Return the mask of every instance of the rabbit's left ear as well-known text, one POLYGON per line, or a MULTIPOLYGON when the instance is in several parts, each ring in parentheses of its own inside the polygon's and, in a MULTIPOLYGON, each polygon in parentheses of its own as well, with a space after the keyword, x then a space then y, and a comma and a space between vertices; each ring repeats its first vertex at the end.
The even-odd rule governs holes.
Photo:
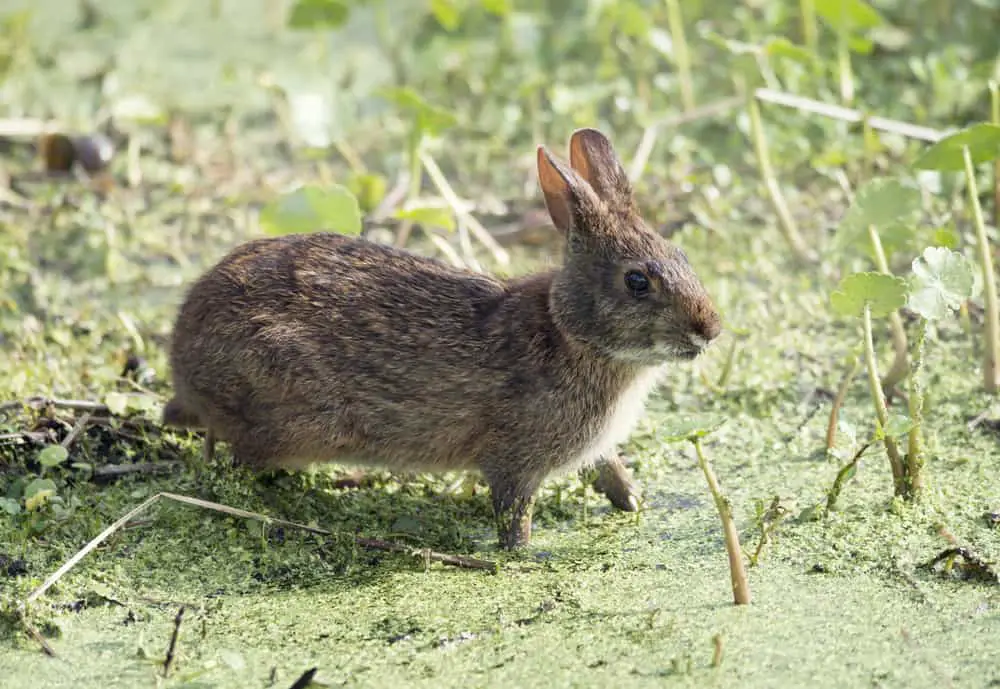
POLYGON ((607 137, 592 127, 575 130, 570 140, 570 165, 582 178, 586 180, 602 201, 612 208, 624 210, 633 206, 633 190, 627 174, 607 137))
POLYGON ((589 230, 589 224, 586 219, 599 213, 601 203, 594 191, 587 182, 571 167, 550 152, 543 146, 538 146, 537 151, 537 164, 539 181, 548 211, 557 229, 567 235, 576 232, 585 232, 589 230))

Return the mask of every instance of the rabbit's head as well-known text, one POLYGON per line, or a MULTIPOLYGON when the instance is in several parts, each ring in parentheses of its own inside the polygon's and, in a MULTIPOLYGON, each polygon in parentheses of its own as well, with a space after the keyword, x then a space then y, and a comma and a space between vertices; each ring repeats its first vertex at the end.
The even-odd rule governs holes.
POLYGON ((656 365, 672 359, 694 359, 721 333, 721 320, 710 298, 682 251, 646 226, 637 209, 630 182, 607 137, 593 129, 579 129, 571 136, 569 165, 539 145, 537 159, 540 184, 552 222, 566 238, 565 264, 553 283, 551 300, 554 316, 559 326, 572 338, 583 341, 614 359, 641 365, 656 365))

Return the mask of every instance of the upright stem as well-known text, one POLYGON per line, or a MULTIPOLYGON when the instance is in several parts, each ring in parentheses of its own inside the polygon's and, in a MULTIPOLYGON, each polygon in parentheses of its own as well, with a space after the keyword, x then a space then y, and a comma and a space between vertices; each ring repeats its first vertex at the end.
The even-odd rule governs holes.
POLYGON ((722 492, 716 477, 702 449, 700 438, 696 437, 691 439, 696 451, 699 464, 704 474, 722 522, 725 545, 729 561, 732 586, 735 604, 740 605, 748 604, 752 601, 749 587, 738 533, 733 519, 729 502, 722 492))
MULTIPOLYGON (((853 104, 855 93, 851 61, 848 30, 842 19, 840 27, 837 31, 838 66, 841 97, 844 104, 848 106, 853 104)), ((846 12, 846 3, 842 3, 843 12, 846 12)))
MULTIPOLYGON (((898 311, 893 311, 889 316, 890 333, 895 356, 889 371, 882 377, 882 385, 884 390, 888 391, 904 379, 909 371, 908 350, 908 343, 904 325, 898 311)), ((875 226, 869 225, 868 230, 877 268, 882 274, 891 275, 886 255, 880 237, 875 226)))
POLYGON ((912 495, 917 496, 922 492, 923 486, 922 470, 923 464, 922 422, 923 400, 923 392, 920 378, 923 361, 924 346, 929 323, 926 319, 921 319, 920 329, 915 346, 912 371, 910 377, 909 411, 912 424, 909 434, 906 461, 909 484, 912 495))
MULTIPOLYGON (((405 202, 410 202, 420 194, 423 169, 419 153, 419 149, 422 144, 422 135, 416 131, 412 134, 408 153, 409 171, 409 184, 405 202)), ((405 219, 400 226, 395 241, 395 246, 402 248, 407 244, 412 231, 413 223, 412 219, 405 219)))
POLYGON ((691 72, 691 62, 685 35, 682 15, 679 0, 666 0, 669 26, 680 85, 682 105, 685 112, 693 110, 695 106, 695 102, 691 72))
POLYGON ((986 341, 984 367, 984 386, 987 392, 994 393, 1000 388, 1000 378, 998 378, 998 361, 1000 361, 1000 314, 998 314, 998 303, 997 290, 990 247, 986 232, 982 209, 979 201, 974 168, 969 148, 965 145, 963 152, 969 197, 972 208, 982 271, 984 280, 986 341))
MULTIPOLYGON (((1000 83, 992 79, 989 83, 989 87, 991 99, 991 120, 993 124, 1000 125, 1000 83)), ((995 227, 1000 227, 1000 159, 996 159, 994 162, 994 208, 995 227)))
POLYGON ((864 345, 864 356, 868 372, 870 389, 878 422, 883 431, 884 444, 887 452, 893 477, 895 495, 907 495, 907 485, 905 479, 905 468, 894 439, 887 433, 888 419, 888 412, 885 399, 879 377, 873 342, 871 313, 869 305, 865 304, 863 315, 864 345))
POLYGON ((800 11, 802 26, 802 32, 803 40, 807 48, 813 53, 817 53, 818 47, 818 35, 816 13, 814 0, 800 0, 800 11))
POLYGON ((760 172, 764 180, 771 202, 779 221, 779 226, 797 259, 805 263, 812 263, 816 258, 800 234, 785 200, 771 166, 767 144, 760 113, 759 104, 752 89, 748 96, 747 105, 751 128, 751 134, 760 172))
POLYGON ((829 452, 834 448, 835 443, 836 431, 839 415, 839 411, 842 406, 847 394, 850 384, 858 372, 861 366, 861 359, 855 356, 853 363, 849 371, 845 375, 840 384, 837 390, 833 401, 827 429, 826 440, 826 447, 829 452))

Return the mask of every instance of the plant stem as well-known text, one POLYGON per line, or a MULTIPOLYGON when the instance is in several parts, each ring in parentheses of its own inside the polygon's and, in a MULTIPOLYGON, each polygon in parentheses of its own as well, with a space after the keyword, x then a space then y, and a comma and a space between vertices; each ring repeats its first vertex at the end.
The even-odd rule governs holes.
POLYGON ((802 25, 802 33, 803 41, 807 48, 815 55, 818 51, 818 30, 814 0, 800 0, 800 14, 802 25))
POLYGON ((731 342, 725 363, 717 381, 716 386, 720 389, 724 389, 728 383, 733 370, 736 357, 738 340, 734 337, 731 342))
POLYGON ((906 460, 907 476, 912 494, 915 498, 922 492, 923 486, 922 472, 923 462, 922 423, 923 401, 923 393, 920 378, 923 361, 924 346, 929 324, 926 319, 921 318, 920 328, 915 347, 912 370, 910 376, 909 411, 912 424, 909 434, 906 460))
MULTIPOLYGON (((893 311, 888 317, 892 342, 895 355, 893 362, 889 370, 882 378, 882 386, 884 391, 889 391, 904 379, 909 371, 908 342, 904 326, 898 311, 893 311)), ((877 228, 870 224, 868 230, 876 265, 880 272, 887 275, 892 275, 877 228)))
POLYGON ((826 438, 826 445, 827 451, 831 451, 835 445, 835 441, 836 429, 839 415, 839 411, 842 406, 851 383, 861 366, 861 359, 856 355, 851 368, 841 381, 834 398, 828 424, 826 438))
POLYGON ((716 477, 702 449, 700 438, 696 437, 691 440, 695 448, 700 466, 704 474, 722 522, 724 539, 729 561, 734 601, 738 605, 750 604, 751 595, 748 583, 739 536, 732 517, 732 512, 728 500, 722 493, 716 477))
MULTIPOLYGON (((423 171, 422 164, 419 154, 419 150, 422 144, 422 137, 420 133, 415 131, 412 135, 408 152, 409 174, 409 184, 405 202, 410 202, 418 196, 421 188, 423 171)), ((400 226, 395 241, 395 246, 402 248, 407 244, 412 231, 413 223, 412 219, 405 219, 400 226)))
POLYGON ((694 109, 695 103, 693 84, 691 76, 691 62, 685 35, 682 15, 679 0, 666 0, 668 16, 668 22, 678 74, 683 111, 687 112, 694 109))
POLYGON ((873 342, 871 313, 869 304, 865 304, 863 315, 864 345, 864 355, 868 373, 870 389, 873 400, 877 420, 881 429, 893 477, 895 494, 905 496, 907 492, 907 485, 905 479, 905 468, 894 439, 887 433, 888 417, 888 412, 885 399, 879 377, 873 342))
MULTIPOLYGON (((1000 125, 1000 83, 992 79, 989 83, 989 87, 991 99, 991 120, 993 124, 1000 125)), ((1000 159, 994 160, 994 210, 995 226, 1000 228, 1000 159)))
POLYGON ((997 367, 1000 360, 1000 314, 998 314, 998 297, 990 246, 986 232, 982 209, 979 201, 974 168, 969 147, 963 146, 963 152, 968 192, 975 226, 981 266, 984 277, 986 342, 984 362, 984 386, 987 392, 996 393, 1000 384, 997 367))
POLYGON ((761 118, 759 104, 753 91, 748 94, 747 105, 754 147, 760 172, 765 182, 769 197, 779 221, 779 226, 797 259, 804 263, 812 263, 817 259, 801 236, 789 210, 771 166, 767 144, 761 118))
POLYGON ((841 20, 837 29, 837 43, 838 65, 841 98, 844 104, 849 106, 853 104, 855 93, 849 45, 849 34, 846 22, 846 2, 842 2, 841 7, 841 20))

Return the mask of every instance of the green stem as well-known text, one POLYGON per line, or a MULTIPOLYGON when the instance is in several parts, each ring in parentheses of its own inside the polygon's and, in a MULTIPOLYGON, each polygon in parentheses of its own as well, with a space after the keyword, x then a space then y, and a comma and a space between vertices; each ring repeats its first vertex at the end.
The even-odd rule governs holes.
POLYGON ((986 340, 984 368, 984 387, 988 393, 996 393, 1000 384, 997 365, 1000 360, 1000 314, 998 314, 998 303, 997 290, 990 247, 987 235, 981 206, 979 200, 974 168, 969 147, 963 146, 966 179, 970 202, 972 208, 982 271, 984 280, 986 340))
POLYGON ((870 307, 866 302, 863 313, 864 347, 864 356, 868 372, 869 384, 878 423, 882 430, 882 434, 893 477, 895 495, 907 495, 904 466, 894 439, 887 433, 888 419, 888 412, 885 399, 879 377, 873 342, 871 313, 870 307))
POLYGON ((674 55, 678 72, 681 94, 682 105, 685 112, 689 112, 695 108, 695 102, 692 78, 690 57, 686 40, 682 15, 679 0, 666 0, 668 16, 668 23, 673 45, 674 55))
MULTIPOLYGON (((409 184, 406 198, 406 202, 410 202, 419 195, 422 183, 423 166, 420 157, 420 148, 422 144, 422 134, 414 128, 408 151, 409 161, 409 184)), ((401 224, 395 240, 395 246, 402 248, 408 241, 412 231, 413 221, 407 218, 401 224)))
MULTIPOLYGON (((898 311, 893 311, 889 316, 890 333, 895 356, 889 371, 882 377, 882 386, 885 391, 889 391, 906 377, 909 370, 908 343, 904 325, 898 311)), ((875 226, 869 225, 868 230, 870 239, 877 268, 882 273, 888 275, 892 274, 889 267, 880 236, 875 226)))
POLYGON ((736 357, 737 347, 738 342, 734 336, 729 349, 726 360, 717 382, 717 387, 721 389, 725 388, 731 376, 733 370, 736 357))
POLYGON ((915 346, 912 371, 910 377, 909 411, 912 425, 909 432, 906 462, 907 476, 909 483, 911 494, 915 497, 921 493, 923 488, 922 468, 923 461, 922 423, 923 401, 923 392, 920 378, 923 361, 924 346, 929 324, 926 319, 921 319, 921 325, 915 346))
POLYGON ((855 355, 851 368, 842 380, 838 388, 833 401, 827 429, 826 440, 826 447, 828 452, 834 448, 835 444, 836 431, 840 409, 845 399, 851 383, 861 367, 861 359, 855 355))
MULTIPOLYGON (((846 17, 842 16, 840 24, 837 30, 837 46, 839 78, 841 97, 844 105, 851 106, 854 100, 855 92, 849 45, 849 35, 846 22, 846 17)), ((841 3, 842 14, 846 13, 846 3, 841 3)))
POLYGON ((800 11, 802 26, 802 32, 803 40, 807 48, 815 55, 818 51, 818 31, 815 4, 814 0, 800 0, 800 11))
POLYGON ((751 135, 761 176, 764 180, 771 202, 779 221, 779 226, 797 259, 804 263, 812 263, 817 259, 806 244, 798 230, 773 171, 770 160, 758 102, 752 89, 748 96, 747 105, 751 128, 751 135))
MULTIPOLYGON (((989 83, 989 87, 991 99, 991 120, 993 124, 1000 125, 1000 83, 992 79, 989 83)), ((994 210, 995 226, 1000 228, 1000 158, 993 162, 994 168, 994 210)))
POLYGON ((728 499, 723 495, 716 477, 702 449, 700 438, 696 437, 691 440, 695 448, 699 464, 704 474, 721 520, 723 528, 724 539, 729 561, 732 586, 735 604, 739 605, 750 604, 751 596, 738 533, 732 517, 732 512, 728 499))

